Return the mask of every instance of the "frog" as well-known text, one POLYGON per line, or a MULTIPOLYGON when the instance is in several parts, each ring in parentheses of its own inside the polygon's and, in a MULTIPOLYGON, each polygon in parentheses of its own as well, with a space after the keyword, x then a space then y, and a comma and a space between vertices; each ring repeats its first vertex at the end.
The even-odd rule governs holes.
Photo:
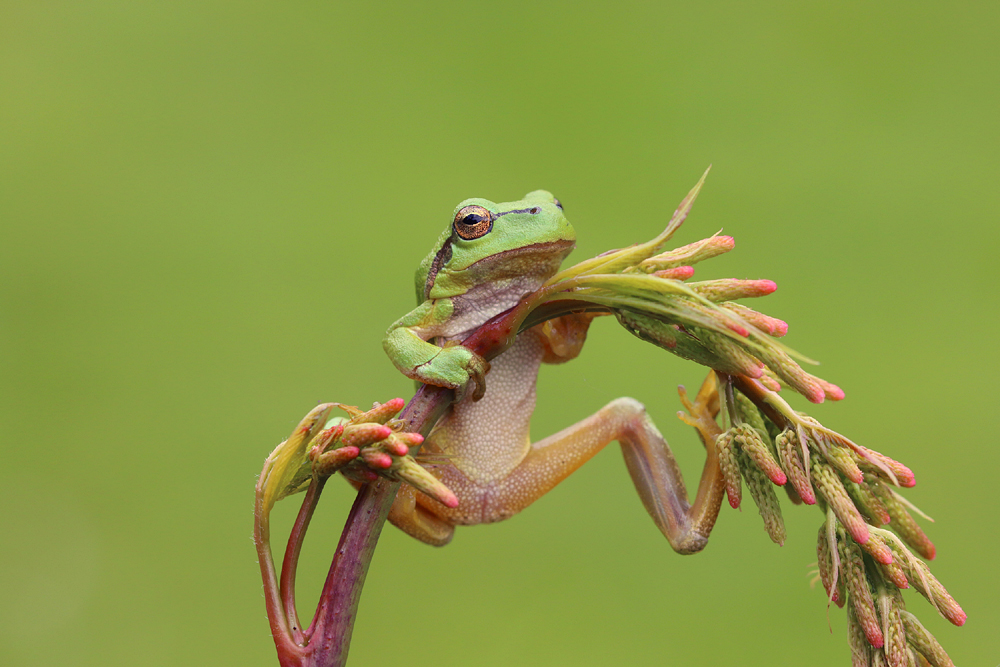
MULTIPOLYGON (((684 480, 670 448, 639 401, 625 396, 611 401, 594 414, 550 436, 531 442, 530 421, 536 405, 536 381, 541 365, 566 363, 580 355, 590 326, 599 313, 577 312, 552 319, 520 333, 510 348, 489 362, 459 343, 493 316, 512 308, 525 294, 539 288, 558 271, 562 262, 575 247, 576 235, 560 201, 546 190, 536 190, 515 201, 498 203, 476 197, 457 204, 449 223, 415 273, 417 307, 391 325, 382 341, 385 352, 400 373, 418 382, 455 390, 455 401, 425 439, 420 455, 428 470, 458 496, 457 506, 450 507, 403 484, 387 517, 393 525, 424 543, 440 546, 450 543, 456 527, 492 523, 510 518, 535 502, 614 440, 619 443, 633 483, 647 512, 677 553, 695 553, 704 547, 719 508, 701 499, 710 495, 700 488, 695 504, 689 502, 684 480)), ((694 403, 681 394, 703 445, 712 444, 720 432, 714 418, 719 406, 715 386, 706 381, 694 403)), ((702 488, 711 477, 714 447, 708 446, 702 488)))

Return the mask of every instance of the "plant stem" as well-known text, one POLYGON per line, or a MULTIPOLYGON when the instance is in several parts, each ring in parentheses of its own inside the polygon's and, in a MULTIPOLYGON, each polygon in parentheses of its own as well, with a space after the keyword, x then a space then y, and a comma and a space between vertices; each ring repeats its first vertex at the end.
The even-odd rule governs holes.
POLYGON ((299 621, 295 601, 295 580, 298 562, 306 532, 328 477, 314 477, 307 491, 294 525, 290 533, 282 565, 280 580, 280 593, 286 616, 289 622, 293 641, 298 645, 302 645, 307 637, 299 621))
MULTIPOLYGON (((367 572, 385 521, 400 486, 399 482, 381 479, 362 486, 351 509, 322 591, 314 620, 307 633, 309 637, 309 661, 303 664, 313 667, 340 667, 346 663, 354 623, 367 572)), ((400 416, 406 424, 405 430, 426 435, 448 408, 454 396, 451 390, 425 385, 417 393, 400 416)))

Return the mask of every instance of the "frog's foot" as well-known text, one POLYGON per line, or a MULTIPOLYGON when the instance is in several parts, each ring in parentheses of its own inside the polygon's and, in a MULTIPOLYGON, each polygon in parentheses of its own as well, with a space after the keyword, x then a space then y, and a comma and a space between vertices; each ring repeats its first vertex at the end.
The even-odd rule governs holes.
POLYGON ((404 406, 403 400, 398 398, 383 404, 376 404, 371 410, 364 412, 353 406, 335 404, 352 416, 348 419, 340 418, 331 419, 313 441, 308 455, 313 464, 314 475, 325 476, 340 472, 349 478, 362 483, 374 481, 380 477, 405 482, 449 507, 458 506, 457 497, 443 484, 416 462, 409 454, 409 449, 422 443, 424 438, 418 433, 402 431, 403 422, 394 418, 404 406))
POLYGON ((456 402, 459 402, 465 398, 471 390, 472 401, 479 401, 485 396, 486 388, 485 376, 490 369, 490 363, 477 354, 473 353, 473 355, 468 366, 469 378, 467 382, 456 391, 456 402))
POLYGON ((438 351, 433 358, 421 365, 416 367, 410 376, 419 381, 432 385, 445 387, 455 390, 457 402, 461 402, 470 392, 474 401, 480 400, 485 394, 486 388, 485 377, 491 365, 481 356, 457 342, 450 342, 438 351))
POLYGON ((687 412, 678 411, 677 415, 679 419, 696 430, 709 453, 714 447, 714 443, 722 431, 718 425, 716 418, 720 410, 720 403, 717 377, 714 371, 710 371, 692 403, 684 386, 678 387, 680 400, 687 412))

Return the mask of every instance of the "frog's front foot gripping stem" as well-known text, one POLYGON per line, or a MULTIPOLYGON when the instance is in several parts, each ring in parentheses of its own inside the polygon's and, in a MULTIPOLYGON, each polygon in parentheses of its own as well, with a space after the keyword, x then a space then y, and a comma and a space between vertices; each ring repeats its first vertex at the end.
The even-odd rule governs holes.
POLYGON ((397 398, 366 411, 338 403, 328 403, 317 406, 303 419, 290 437, 276 448, 267 459, 256 489, 254 537, 263 579, 267 610, 280 661, 283 667, 314 664, 314 653, 329 652, 329 647, 310 644, 318 622, 326 612, 323 598, 312 623, 306 629, 299 621, 295 604, 295 577, 303 540, 325 484, 331 475, 339 471, 356 483, 372 482, 381 478, 409 484, 449 507, 457 507, 458 499, 445 485, 419 465, 409 453, 410 448, 422 444, 423 435, 403 430, 404 422, 394 418, 403 409, 404 400, 397 398), (270 547, 269 515, 276 501, 305 489, 305 498, 289 537, 278 582, 270 547), (328 418, 333 407, 338 407, 347 413, 347 417, 328 418))

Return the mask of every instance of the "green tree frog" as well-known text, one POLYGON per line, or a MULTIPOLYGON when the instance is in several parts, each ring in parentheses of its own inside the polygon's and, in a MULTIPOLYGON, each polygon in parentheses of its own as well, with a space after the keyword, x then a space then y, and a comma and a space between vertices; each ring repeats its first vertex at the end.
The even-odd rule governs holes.
MULTIPOLYGON (((455 527, 505 520, 533 503, 612 441, 619 441, 630 475, 646 509, 675 550, 688 554, 702 549, 718 512, 718 503, 702 499, 710 494, 701 488, 693 507, 689 502, 682 477, 669 447, 637 400, 617 398, 585 420, 532 444, 528 426, 536 402, 536 376, 542 363, 562 363, 578 356, 594 314, 580 313, 554 319, 523 332, 508 350, 489 363, 457 343, 492 317, 514 306, 525 293, 535 290, 553 275, 575 244, 575 233, 558 200, 549 192, 535 190, 516 202, 496 203, 483 199, 469 199, 458 204, 451 223, 416 272, 417 307, 392 325, 384 338, 384 349, 397 368, 415 381, 456 389, 457 400, 426 439, 421 453, 438 462, 426 467, 458 496, 459 506, 450 508, 403 484, 388 518, 392 523, 415 538, 436 546, 450 542, 455 527)), ((707 382, 694 404, 687 402, 691 423, 709 444, 720 433, 713 416, 718 409, 715 387, 707 382)), ((709 447, 703 486, 715 464, 714 447, 709 447)))

